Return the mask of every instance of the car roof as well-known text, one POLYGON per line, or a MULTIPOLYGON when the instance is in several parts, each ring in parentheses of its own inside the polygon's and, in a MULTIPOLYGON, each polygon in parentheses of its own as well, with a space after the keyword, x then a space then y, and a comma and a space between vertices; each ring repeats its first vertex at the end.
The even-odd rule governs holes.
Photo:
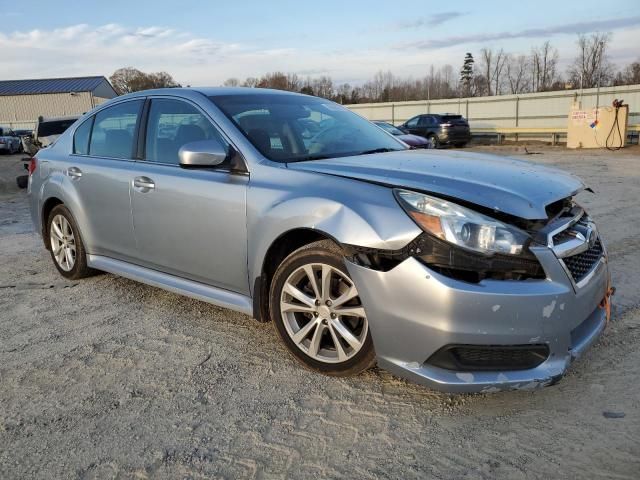
POLYGON ((116 99, 121 99, 125 97, 130 98, 151 95, 174 95, 185 94, 191 92, 197 92, 207 96, 219 96, 240 95, 244 96, 251 95, 281 95, 304 96, 309 96, 300 93, 281 90, 246 87, 181 87, 177 88, 167 88, 143 90, 125 95, 120 97, 116 97, 116 99))

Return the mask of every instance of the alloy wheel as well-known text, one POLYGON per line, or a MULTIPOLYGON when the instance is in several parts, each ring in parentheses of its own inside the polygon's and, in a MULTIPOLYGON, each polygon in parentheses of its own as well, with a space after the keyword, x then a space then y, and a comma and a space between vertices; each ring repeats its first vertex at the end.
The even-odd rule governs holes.
POLYGON ((56 262, 61 269, 67 272, 71 271, 75 265, 76 257, 76 240, 70 223, 64 216, 59 214, 54 216, 51 222, 50 229, 50 240, 52 252, 56 262))
POLYGON ((286 331, 297 347, 307 355, 315 360, 327 363, 341 363, 354 357, 362 348, 367 337, 368 322, 355 285, 342 271, 328 264, 314 263, 304 265, 293 271, 286 280, 282 289, 280 299, 280 310, 286 331))

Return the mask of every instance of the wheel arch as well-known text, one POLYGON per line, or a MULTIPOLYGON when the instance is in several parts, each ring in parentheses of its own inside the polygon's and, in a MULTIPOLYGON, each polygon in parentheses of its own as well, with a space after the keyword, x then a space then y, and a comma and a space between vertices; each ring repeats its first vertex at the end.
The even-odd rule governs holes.
POLYGON ((38 189, 38 200, 40 204, 38 211, 40 231, 46 246, 47 222, 50 211, 56 206, 62 204, 70 211, 78 227, 87 248, 92 244, 92 234, 87 216, 79 197, 77 190, 72 180, 59 172, 55 172, 46 179, 38 189))
POLYGON ((283 260, 293 252, 304 246, 317 241, 328 240, 341 247, 341 243, 337 239, 327 232, 307 227, 299 227, 288 230, 282 233, 271 242, 264 256, 259 274, 255 278, 253 284, 253 302, 254 318, 261 322, 266 322, 270 320, 269 301, 269 292, 272 280, 276 270, 283 260))
POLYGON ((49 242, 47 241, 48 235, 48 218, 52 210, 58 205, 64 205, 64 201, 56 196, 51 196, 44 201, 41 210, 41 226, 40 224, 42 238, 44 242, 46 250, 50 250, 51 247, 49 242))

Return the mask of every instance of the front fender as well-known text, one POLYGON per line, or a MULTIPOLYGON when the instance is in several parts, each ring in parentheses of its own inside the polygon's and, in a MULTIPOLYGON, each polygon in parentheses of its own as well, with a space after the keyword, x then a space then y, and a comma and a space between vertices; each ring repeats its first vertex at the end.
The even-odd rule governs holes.
POLYGON ((271 245, 284 234, 295 229, 309 229, 318 231, 340 243, 389 250, 401 249, 422 232, 399 206, 390 188, 339 177, 288 170, 286 174, 287 186, 267 182, 251 184, 248 193, 247 204, 249 268, 249 277, 252 285, 261 272, 264 259, 271 245))

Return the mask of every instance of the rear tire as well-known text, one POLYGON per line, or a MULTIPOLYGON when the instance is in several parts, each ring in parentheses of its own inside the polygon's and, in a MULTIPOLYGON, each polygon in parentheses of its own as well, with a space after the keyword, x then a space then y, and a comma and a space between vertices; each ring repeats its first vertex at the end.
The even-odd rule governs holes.
POLYGON ((61 204, 54 207, 51 211, 47 220, 47 228, 46 230, 47 242, 53 262, 59 272, 63 277, 74 280, 81 279, 91 275, 95 272, 87 266, 86 252, 78 226, 73 216, 66 206, 61 204))
POLYGON ((329 241, 320 241, 305 246, 291 253, 280 265, 274 275, 271 285, 269 299, 274 325, 283 342, 296 359, 311 369, 331 376, 348 376, 355 375, 375 365, 375 353, 366 315, 355 286, 351 280, 344 264, 343 256, 336 244, 329 241))
POLYGON ((436 149, 440 147, 440 142, 436 134, 431 134, 427 136, 427 139, 431 141, 434 149, 436 149))

